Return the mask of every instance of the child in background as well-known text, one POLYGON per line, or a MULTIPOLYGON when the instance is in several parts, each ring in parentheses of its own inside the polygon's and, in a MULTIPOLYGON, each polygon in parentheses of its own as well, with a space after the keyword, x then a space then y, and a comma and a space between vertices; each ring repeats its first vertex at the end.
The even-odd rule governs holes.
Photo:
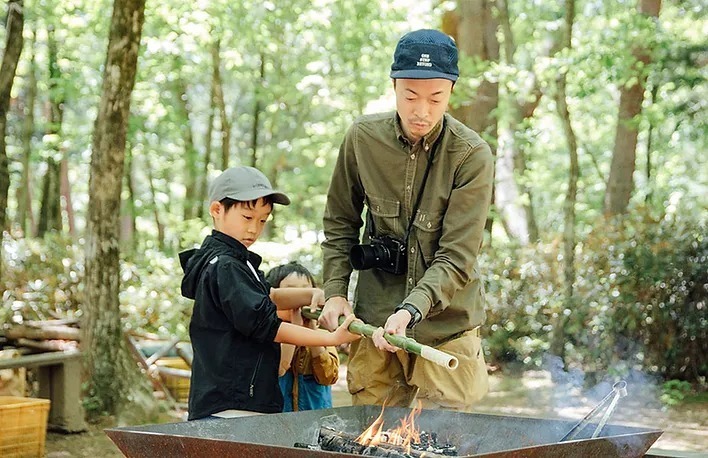
POLYGON ((259 268, 261 257, 247 249, 258 239, 271 214, 274 203, 289 205, 290 199, 284 194, 273 190, 269 181, 259 170, 249 167, 234 167, 226 170, 214 180, 210 188, 209 212, 213 219, 214 229, 199 248, 179 253, 184 275, 181 287, 182 295, 195 301, 189 329, 194 354, 189 399, 189 420, 212 417, 234 417, 283 411, 283 399, 278 383, 278 371, 280 359, 280 343, 310 346, 334 345, 355 340, 359 337, 346 331, 353 314, 332 334, 282 322, 275 309, 294 309, 304 305, 317 306, 324 303, 324 292, 316 288, 293 288, 271 289, 259 268))
MULTIPOLYGON (((281 358, 279 383, 284 399, 284 412, 304 410, 312 410, 332 407, 331 385, 337 382, 339 369, 339 359, 336 347, 314 346, 295 346, 288 344, 281 344, 281 358)), ((312 288, 316 287, 314 278, 310 272, 303 266, 295 262, 291 262, 274 268, 266 275, 266 279, 274 288, 312 288)), ((317 322, 302 317, 299 309, 287 311, 280 311, 279 315, 285 320, 313 329, 317 329, 317 322)))

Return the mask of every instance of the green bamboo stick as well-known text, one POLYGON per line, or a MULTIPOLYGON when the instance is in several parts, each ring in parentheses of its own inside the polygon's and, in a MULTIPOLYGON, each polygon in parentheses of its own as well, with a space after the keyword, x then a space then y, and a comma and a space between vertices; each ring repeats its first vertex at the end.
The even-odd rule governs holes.
MULTIPOLYGON (((452 370, 456 369, 459 363, 456 357, 427 345, 422 344, 411 338, 404 336, 384 333, 384 337, 389 343, 406 351, 420 356, 432 362, 452 370)), ((368 337, 371 337, 377 328, 371 325, 355 320, 349 325, 348 330, 352 333, 368 337)), ((322 310, 313 311, 304 306, 301 310, 303 317, 310 319, 318 319, 322 310)), ((339 319, 340 326, 346 318, 342 315, 339 319)))

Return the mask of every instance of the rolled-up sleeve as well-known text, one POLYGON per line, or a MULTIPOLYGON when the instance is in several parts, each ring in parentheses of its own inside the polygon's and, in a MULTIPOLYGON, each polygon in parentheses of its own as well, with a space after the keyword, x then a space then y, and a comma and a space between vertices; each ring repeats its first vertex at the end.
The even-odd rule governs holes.
POLYGON ((337 382, 339 374, 339 360, 337 351, 335 347, 326 347, 326 351, 316 357, 313 355, 311 362, 313 373, 316 381, 321 385, 332 385, 337 382))

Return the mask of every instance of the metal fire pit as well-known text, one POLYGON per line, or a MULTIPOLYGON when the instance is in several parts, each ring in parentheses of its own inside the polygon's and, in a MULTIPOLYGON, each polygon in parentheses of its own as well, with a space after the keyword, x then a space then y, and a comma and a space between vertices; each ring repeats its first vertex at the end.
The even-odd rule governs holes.
MULTIPOLYGON (((356 436, 366 429, 381 412, 380 406, 355 406, 311 411, 275 414, 229 419, 218 419, 109 429, 105 431, 127 457, 279 457, 283 458, 353 456, 352 454, 295 448, 294 443, 316 444, 320 426, 328 426, 356 436)), ((421 431, 436 432, 440 443, 448 443, 457 447, 459 455, 463 457, 541 457, 545 458, 588 457, 642 457, 663 432, 658 430, 606 424, 598 438, 590 439, 595 425, 590 426, 572 441, 558 442, 577 422, 534 418, 463 413, 441 410, 422 410, 415 423, 421 431)), ((384 412, 384 428, 393 428, 410 413, 410 409, 387 407, 384 412)))

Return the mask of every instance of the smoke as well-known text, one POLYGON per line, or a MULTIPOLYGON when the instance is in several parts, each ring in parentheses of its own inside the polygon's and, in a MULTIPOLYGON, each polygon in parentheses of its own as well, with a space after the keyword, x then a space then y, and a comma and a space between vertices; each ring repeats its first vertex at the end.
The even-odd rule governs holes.
MULTIPOLYGON (((605 417, 612 406, 614 395, 613 386, 621 380, 626 382, 626 396, 617 398, 614 408, 606 418, 607 424, 598 435, 606 436, 612 425, 636 426, 662 430, 672 423, 667 408, 660 400, 662 391, 660 379, 656 376, 649 375, 640 370, 627 361, 617 360, 605 372, 588 374, 577 368, 566 368, 561 358, 548 354, 543 357, 542 372, 546 374, 542 390, 534 392, 533 397, 548 400, 547 412, 543 415, 578 421, 588 416, 586 424, 579 437, 587 438, 592 435, 600 421, 605 417), (542 397, 544 392, 548 394, 547 398, 542 397)), ((681 445, 660 445, 665 448, 685 448, 681 445)), ((618 448, 628 447, 626 443, 617 443, 618 448)))

